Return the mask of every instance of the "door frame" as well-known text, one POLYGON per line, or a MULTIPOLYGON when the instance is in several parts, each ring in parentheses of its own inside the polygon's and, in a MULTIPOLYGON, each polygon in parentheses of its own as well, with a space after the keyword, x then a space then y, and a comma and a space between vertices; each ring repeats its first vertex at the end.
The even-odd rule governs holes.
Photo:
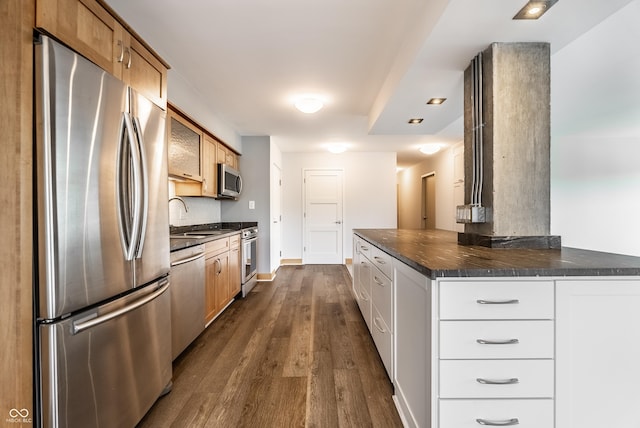
POLYGON ((427 182, 430 177, 433 177, 434 183, 434 194, 433 198, 428 198, 433 200, 433 210, 434 216, 433 229, 437 228, 436 227, 436 204, 437 204, 435 195, 436 185, 436 171, 431 171, 431 172, 421 175, 421 197, 420 216, 421 214, 420 225, 421 229, 427 229, 426 211, 427 205, 427 182))
POLYGON ((306 178, 307 172, 314 171, 333 171, 341 173, 342 178, 341 189, 341 209, 339 214, 341 218, 340 231, 339 230, 340 244, 341 244, 338 249, 338 254, 339 264, 344 264, 344 244, 345 240, 344 235, 344 223, 344 204, 345 197, 344 184, 345 172, 343 168, 303 168, 302 171, 302 248, 302 263, 307 265, 308 258, 306 248, 308 244, 307 239, 307 226, 306 213, 307 197, 306 178))

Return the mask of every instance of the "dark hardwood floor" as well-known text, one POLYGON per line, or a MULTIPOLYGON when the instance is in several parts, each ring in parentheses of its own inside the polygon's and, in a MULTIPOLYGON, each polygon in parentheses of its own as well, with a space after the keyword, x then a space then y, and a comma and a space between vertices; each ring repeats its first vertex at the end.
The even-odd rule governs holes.
POLYGON ((402 427, 401 422, 392 400, 392 387, 351 292, 351 277, 344 266, 330 265, 281 266, 274 282, 260 282, 246 298, 236 301, 217 319, 174 362, 173 390, 159 400, 141 422, 140 427, 402 427))

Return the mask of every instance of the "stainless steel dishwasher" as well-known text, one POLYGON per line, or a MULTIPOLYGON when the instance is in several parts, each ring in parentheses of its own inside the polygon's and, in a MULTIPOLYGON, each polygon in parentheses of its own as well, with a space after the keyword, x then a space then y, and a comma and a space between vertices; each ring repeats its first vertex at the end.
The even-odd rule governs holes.
POLYGON ((172 359, 176 358, 205 328, 205 272, 204 245, 202 244, 171 253, 170 286, 171 296, 171 325, 172 347, 172 359))

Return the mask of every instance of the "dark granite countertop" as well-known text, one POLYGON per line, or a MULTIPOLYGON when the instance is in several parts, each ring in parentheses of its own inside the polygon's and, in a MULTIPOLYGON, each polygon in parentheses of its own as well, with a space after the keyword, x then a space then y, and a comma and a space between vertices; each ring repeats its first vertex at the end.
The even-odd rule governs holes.
POLYGON ((437 230, 369 229, 357 229, 353 232, 360 237, 432 279, 444 277, 567 276, 640 276, 640 257, 629 256, 564 247, 560 249, 493 249, 485 247, 457 245, 457 232, 437 230))
POLYGON ((234 235, 239 234, 242 229, 249 227, 256 227, 258 222, 226 222, 222 223, 216 223, 175 227, 173 226, 170 227, 170 251, 172 252, 222 238, 234 235), (197 235, 184 235, 188 233, 201 233, 197 235))

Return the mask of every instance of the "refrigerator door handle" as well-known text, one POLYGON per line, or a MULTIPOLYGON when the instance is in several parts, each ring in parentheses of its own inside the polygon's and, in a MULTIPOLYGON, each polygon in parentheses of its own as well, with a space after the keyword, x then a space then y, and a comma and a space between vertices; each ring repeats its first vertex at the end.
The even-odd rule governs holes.
POLYGON ((124 113, 130 150, 132 172, 131 176, 133 180, 132 187, 132 199, 133 211, 131 216, 133 221, 130 235, 129 246, 126 256, 126 260, 133 260, 136 256, 136 251, 139 242, 142 224, 143 196, 142 184, 143 180, 142 173, 143 175, 140 150, 135 133, 135 128, 130 113, 124 113))
POLYGON ((166 279, 160 282, 161 286, 154 292, 126 306, 113 311, 101 316, 96 317, 85 321, 77 321, 72 324, 72 334, 77 334, 83 331, 118 317, 130 312, 148 303, 160 296, 169 288, 169 281, 166 279))
POLYGON ((134 137, 130 118, 126 112, 123 111, 119 134, 120 138, 118 146, 118 160, 116 178, 116 184, 120 231, 120 238, 125 260, 132 260, 133 245, 132 224, 132 197, 131 193, 133 190, 131 186, 131 157, 130 159, 131 146, 130 142, 134 137))
POLYGON ((140 184, 139 189, 141 193, 141 198, 140 227, 139 233, 137 239, 135 257, 139 259, 142 255, 147 228, 147 224, 149 208, 149 184, 147 163, 141 126, 138 117, 133 117, 133 123, 136 136, 136 143, 139 155, 140 177, 140 184))

